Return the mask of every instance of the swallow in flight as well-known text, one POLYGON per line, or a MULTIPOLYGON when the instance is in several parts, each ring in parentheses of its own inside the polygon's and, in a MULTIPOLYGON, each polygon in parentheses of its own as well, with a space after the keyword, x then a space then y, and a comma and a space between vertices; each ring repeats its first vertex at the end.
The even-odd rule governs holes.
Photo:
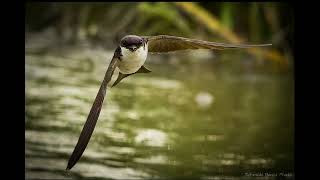
POLYGON ((116 50, 106 72, 100 87, 83 128, 77 143, 69 159, 66 170, 70 170, 75 165, 82 155, 88 143, 93 132, 102 107, 105 95, 107 90, 107 86, 114 87, 124 78, 137 73, 148 73, 152 72, 144 66, 145 60, 146 62, 148 52, 155 53, 164 53, 173 51, 184 50, 209 49, 214 50, 219 50, 241 48, 246 48, 268 46, 272 44, 262 44, 252 45, 219 43, 200 40, 180 37, 166 35, 148 36, 128 35, 122 38, 116 50), (111 79, 116 68, 118 68, 119 73, 115 82, 111 84, 111 79))

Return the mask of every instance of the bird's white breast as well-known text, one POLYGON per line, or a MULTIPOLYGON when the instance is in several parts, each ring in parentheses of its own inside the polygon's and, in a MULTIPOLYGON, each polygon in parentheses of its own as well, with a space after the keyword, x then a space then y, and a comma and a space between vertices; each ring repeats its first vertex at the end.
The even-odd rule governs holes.
POLYGON ((122 55, 121 60, 118 67, 119 67, 120 72, 124 74, 129 74, 137 72, 140 68, 145 62, 147 57, 148 50, 148 46, 146 44, 145 47, 141 46, 140 48, 133 52, 123 47, 121 47, 121 51, 122 55))

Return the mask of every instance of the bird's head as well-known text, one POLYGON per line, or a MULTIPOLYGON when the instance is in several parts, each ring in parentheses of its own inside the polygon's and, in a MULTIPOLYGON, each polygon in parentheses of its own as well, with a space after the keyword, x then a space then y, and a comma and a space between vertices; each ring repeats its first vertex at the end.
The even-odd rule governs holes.
POLYGON ((140 37, 135 35, 128 35, 124 37, 123 37, 120 42, 120 46, 125 48, 131 51, 132 52, 136 51, 138 49, 142 46, 143 46, 144 42, 143 38, 140 37))

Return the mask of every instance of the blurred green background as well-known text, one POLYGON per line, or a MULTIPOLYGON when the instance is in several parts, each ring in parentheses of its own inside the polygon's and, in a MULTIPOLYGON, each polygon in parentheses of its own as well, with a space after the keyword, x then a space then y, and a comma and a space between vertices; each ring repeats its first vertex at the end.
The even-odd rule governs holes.
POLYGON ((153 3, 149 2, 131 3, 121 3, 26 3, 25 46, 26 101, 25 124, 25 159, 27 179, 122 179, 176 179, 180 178, 203 179, 294 179, 294 87, 293 68, 294 64, 293 49, 294 18, 292 4, 270 2, 262 3, 236 3, 232 2, 214 3, 205 2, 197 3, 153 3), (220 51, 202 50, 161 54, 149 54, 145 65, 153 72, 128 77, 116 87, 107 92, 107 96, 95 130, 87 148, 77 165, 69 172, 65 171, 68 159, 75 145, 109 63, 119 40, 126 34, 147 35, 166 34, 219 42, 236 43, 272 43, 273 47, 245 50, 230 50, 220 51))

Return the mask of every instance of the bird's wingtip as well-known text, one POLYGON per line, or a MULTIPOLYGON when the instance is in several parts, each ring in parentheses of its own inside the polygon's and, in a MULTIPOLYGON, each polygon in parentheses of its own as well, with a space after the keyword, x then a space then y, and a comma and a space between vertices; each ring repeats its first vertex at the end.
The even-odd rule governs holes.
POLYGON ((272 44, 270 43, 266 44, 259 44, 256 46, 272 46, 272 44))
MULTIPOLYGON (((263 44, 253 44, 252 46, 272 46, 272 44, 270 43, 267 43, 263 44)), ((248 45, 250 46, 252 45, 248 45)))
POLYGON ((69 161, 65 170, 67 171, 71 170, 71 169, 73 166, 69 161))

